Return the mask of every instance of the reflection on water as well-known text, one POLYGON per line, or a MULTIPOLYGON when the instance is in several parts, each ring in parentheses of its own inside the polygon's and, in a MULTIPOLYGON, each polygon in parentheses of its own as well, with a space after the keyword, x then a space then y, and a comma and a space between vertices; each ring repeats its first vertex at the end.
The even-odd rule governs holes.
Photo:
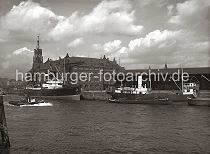
POLYGON ((10 150, 8 149, 0 148, 0 154, 10 154, 10 150))
POLYGON ((10 153, 65 153, 210 153, 210 108, 206 107, 196 107, 177 105, 160 106, 156 105, 112 104, 104 102, 90 101, 68 102, 62 101, 64 102, 51 102, 54 106, 44 107, 25 107, 5 106, 7 120, 11 144, 10 153))

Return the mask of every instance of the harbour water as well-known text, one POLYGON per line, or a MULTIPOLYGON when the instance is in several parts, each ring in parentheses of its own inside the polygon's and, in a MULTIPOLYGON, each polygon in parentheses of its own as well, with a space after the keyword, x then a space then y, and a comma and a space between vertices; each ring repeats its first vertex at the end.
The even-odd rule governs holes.
POLYGON ((184 105, 161 105, 115 104, 99 101, 74 101, 70 102, 64 101, 51 101, 51 106, 27 106, 21 107, 5 105, 5 109, 9 134, 11 145, 10 154, 22 153, 20 154, 29 153, 35 154, 40 153, 69 153, 73 154, 84 153, 134 153, 146 153, 151 154, 162 153, 160 154, 169 153, 210 153, 210 107, 196 107, 184 105))

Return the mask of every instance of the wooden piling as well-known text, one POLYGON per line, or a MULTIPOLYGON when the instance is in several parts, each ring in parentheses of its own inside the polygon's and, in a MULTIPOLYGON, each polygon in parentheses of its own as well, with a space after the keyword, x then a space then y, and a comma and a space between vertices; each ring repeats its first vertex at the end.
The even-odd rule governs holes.
POLYGON ((1 143, 0 141, 1 145, 0 146, 4 148, 8 148, 10 147, 10 143, 8 133, 6 120, 4 108, 3 97, 3 95, 0 95, 0 129, 1 139, 1 143))

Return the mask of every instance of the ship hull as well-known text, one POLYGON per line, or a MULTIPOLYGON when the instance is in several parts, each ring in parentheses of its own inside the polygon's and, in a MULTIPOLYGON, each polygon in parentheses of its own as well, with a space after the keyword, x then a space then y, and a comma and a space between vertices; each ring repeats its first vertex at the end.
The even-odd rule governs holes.
POLYGON ((190 97, 195 97, 192 95, 184 95, 180 93, 176 94, 169 94, 169 99, 174 102, 187 102, 189 96, 190 97))
POLYGON ((167 92, 169 93, 163 92, 165 93, 160 93, 156 92, 148 94, 130 94, 120 93, 108 92, 109 95, 111 95, 113 99, 117 99, 122 98, 131 100, 135 100, 136 98, 139 99, 144 99, 142 100, 149 98, 147 99, 156 98, 168 98, 170 101, 175 102, 187 102, 187 98, 189 97, 193 97, 193 95, 184 95, 180 93, 171 93, 167 92))
POLYGON ((109 102, 112 103, 128 104, 143 104, 158 105, 169 105, 171 104, 170 100, 166 99, 151 99, 143 100, 145 99, 130 100, 125 100, 121 99, 115 100, 110 99, 109 102))
POLYGON ((79 94, 75 95, 71 95, 59 96, 35 96, 33 97, 38 98, 50 100, 70 100, 68 101, 73 100, 79 101, 80 99, 81 101, 81 95, 79 94))
POLYGON ((70 88, 66 88, 54 89, 44 89, 38 90, 28 89, 24 92, 28 94, 29 94, 30 97, 42 98, 47 99, 53 99, 70 100, 80 100, 80 94, 78 88, 74 87, 70 88))
POLYGON ((157 105, 155 104, 160 105, 167 105, 171 104, 171 101, 167 98, 169 97, 163 96, 158 96, 152 93, 150 94, 133 94, 117 93, 109 93, 112 97, 109 101, 110 103, 114 103, 131 104, 152 104, 157 105))
POLYGON ((209 106, 210 108, 210 98, 196 98, 192 99, 194 98, 189 98, 188 101, 188 105, 193 106, 209 106))

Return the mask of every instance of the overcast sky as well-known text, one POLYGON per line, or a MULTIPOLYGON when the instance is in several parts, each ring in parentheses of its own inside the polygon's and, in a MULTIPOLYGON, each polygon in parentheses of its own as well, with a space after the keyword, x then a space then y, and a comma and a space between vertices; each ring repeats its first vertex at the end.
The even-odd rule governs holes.
POLYGON ((95 57, 99 58, 104 55, 108 56, 111 60, 115 57, 119 61, 120 57, 121 64, 128 69, 133 68, 148 68, 149 65, 154 68, 160 68, 164 67, 164 63, 167 61, 169 67, 204 67, 210 65, 210 52, 209 48, 210 24, 210 1, 208 0, 114 0, 111 1, 105 0, 35 0, 31 1, 9 0, 0 0, 0 77, 14 77, 16 68, 20 71, 30 70, 32 62, 33 50, 36 46, 36 38, 39 33, 41 40, 40 45, 43 50, 44 61, 48 58, 54 59, 58 59, 59 56, 63 57, 68 52, 70 56, 78 56, 95 57))

